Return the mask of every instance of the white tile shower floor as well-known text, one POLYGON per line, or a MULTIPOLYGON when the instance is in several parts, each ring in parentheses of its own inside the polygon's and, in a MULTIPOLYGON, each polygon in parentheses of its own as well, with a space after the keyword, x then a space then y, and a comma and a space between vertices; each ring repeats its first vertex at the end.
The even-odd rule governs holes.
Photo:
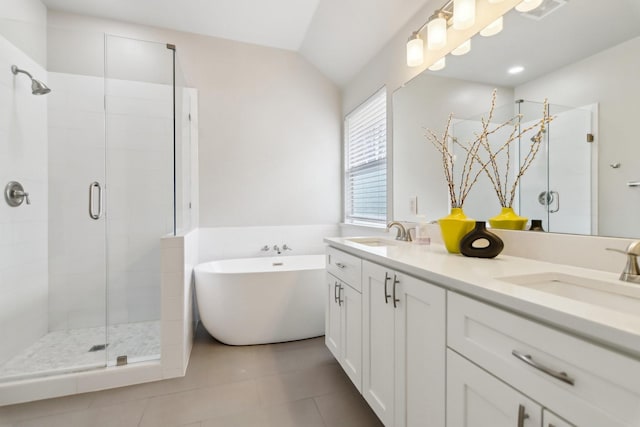
POLYGON ((150 321, 115 325, 109 326, 105 331, 105 327, 54 331, 47 334, 30 346, 0 366, 0 381, 22 379, 34 376, 46 375, 90 369, 106 365, 115 365, 117 356, 127 355, 128 363, 157 359, 160 357, 160 321, 150 321), (103 345, 108 344, 107 348, 95 351, 88 351, 95 345, 103 345))

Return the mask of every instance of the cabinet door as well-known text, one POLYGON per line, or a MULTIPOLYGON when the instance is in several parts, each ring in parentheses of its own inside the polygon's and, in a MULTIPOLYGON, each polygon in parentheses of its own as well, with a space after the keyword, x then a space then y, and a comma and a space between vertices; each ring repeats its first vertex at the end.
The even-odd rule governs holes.
POLYGON ((447 427, 538 427, 542 425, 542 410, 540 406, 451 350, 447 350, 447 427))
POLYGON ((446 316, 445 312, 446 298, 446 290, 403 274, 394 273, 395 290, 391 292, 398 300, 395 315, 395 366, 396 370, 395 401, 395 426, 400 427, 440 427, 445 425, 446 316))
POLYGON ((390 293, 392 284, 393 272, 378 265, 367 262, 363 262, 363 352, 363 386, 362 393, 364 397, 384 425, 391 426, 394 419, 393 409, 394 401, 394 308, 390 293))
POLYGON ((557 416, 551 412, 545 409, 543 412, 543 422, 542 427, 575 427, 574 425, 570 424, 557 416))
POLYGON ((341 343, 341 318, 340 307, 337 301, 338 288, 340 284, 339 280, 330 274, 326 274, 326 297, 325 320, 325 344, 337 360, 340 361, 341 343))
POLYGON ((358 390, 362 390, 362 308, 361 294, 351 287, 345 284, 342 284, 340 295, 341 313, 341 332, 342 340, 341 344, 342 350, 340 363, 347 374, 358 390))

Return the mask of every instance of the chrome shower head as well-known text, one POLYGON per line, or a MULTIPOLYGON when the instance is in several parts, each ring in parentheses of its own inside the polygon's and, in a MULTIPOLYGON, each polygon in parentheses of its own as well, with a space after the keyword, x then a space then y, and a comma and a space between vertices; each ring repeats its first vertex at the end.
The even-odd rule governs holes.
POLYGON ((28 72, 24 70, 19 69, 16 65, 12 65, 11 70, 14 75, 21 73, 25 74, 31 79, 32 83, 31 87, 32 91, 32 94, 37 95, 42 95, 50 93, 51 89, 47 87, 44 83, 36 79, 28 72))

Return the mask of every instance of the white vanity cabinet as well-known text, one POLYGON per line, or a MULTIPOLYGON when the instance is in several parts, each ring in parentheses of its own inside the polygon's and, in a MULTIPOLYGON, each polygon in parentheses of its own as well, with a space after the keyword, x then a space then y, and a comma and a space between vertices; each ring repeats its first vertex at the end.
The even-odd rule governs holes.
MULTIPOLYGON (((330 247, 327 251, 327 294, 326 343, 370 406, 386 427, 640 427, 640 360, 605 345, 589 341, 564 330, 572 325, 551 325, 540 320, 545 306, 533 307, 525 314, 509 309, 506 304, 492 305, 461 293, 455 280, 448 280, 440 262, 433 261, 432 271, 425 269, 424 276, 415 268, 416 250, 407 246, 408 270, 423 278, 436 277, 443 282, 442 287, 403 273, 402 252, 396 247, 389 261, 397 270, 330 247)), ((456 258, 452 258, 447 268, 459 268, 456 258)), ((381 256, 372 252, 365 258, 378 260, 381 256)), ((582 331, 589 320, 578 319, 582 331)), ((473 284, 465 284, 465 292, 474 290, 473 284)), ((442 256, 434 251, 436 261, 442 256)))
MULTIPOLYGON (((453 292, 449 292, 447 312, 447 343, 450 348, 472 362, 475 371, 486 371, 495 377, 497 382, 532 399, 545 409, 545 424, 541 421, 531 424, 533 416, 525 421, 525 426, 563 427, 573 425, 583 427, 640 427, 640 361, 536 322, 453 292)), ((450 380, 459 385, 471 380, 471 366, 462 373, 456 371, 456 365, 449 364, 447 373, 450 380), (456 380, 461 374, 466 376, 456 380)), ((453 422, 456 403, 448 402, 448 427, 456 427, 467 425, 453 422)), ((513 403, 508 407, 514 411, 513 403)), ((448 396, 450 400, 457 396, 448 396)))
POLYGON ((543 411, 543 422, 542 427, 577 427, 571 424, 560 418, 556 415, 545 409, 543 411))
POLYGON ((456 353, 447 349, 447 427, 540 427, 542 420, 542 407, 514 389, 510 387, 456 353))
POLYGON ((327 254, 326 296, 325 335, 325 343, 359 391, 361 391, 362 365, 362 307, 361 284, 361 259, 329 247, 327 254))
POLYGON ((367 261, 363 261, 362 277, 363 317, 363 345, 362 394, 384 425, 400 427, 409 426, 442 427, 445 423, 445 322, 446 290, 407 275, 367 261))

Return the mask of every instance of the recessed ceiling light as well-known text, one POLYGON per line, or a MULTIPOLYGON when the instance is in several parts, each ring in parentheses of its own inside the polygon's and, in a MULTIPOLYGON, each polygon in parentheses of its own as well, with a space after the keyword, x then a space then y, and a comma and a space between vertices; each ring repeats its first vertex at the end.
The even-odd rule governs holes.
POLYGON ((517 74, 522 72, 523 70, 524 72, 524 67, 522 66, 514 66, 508 69, 508 71, 509 74, 517 74))

